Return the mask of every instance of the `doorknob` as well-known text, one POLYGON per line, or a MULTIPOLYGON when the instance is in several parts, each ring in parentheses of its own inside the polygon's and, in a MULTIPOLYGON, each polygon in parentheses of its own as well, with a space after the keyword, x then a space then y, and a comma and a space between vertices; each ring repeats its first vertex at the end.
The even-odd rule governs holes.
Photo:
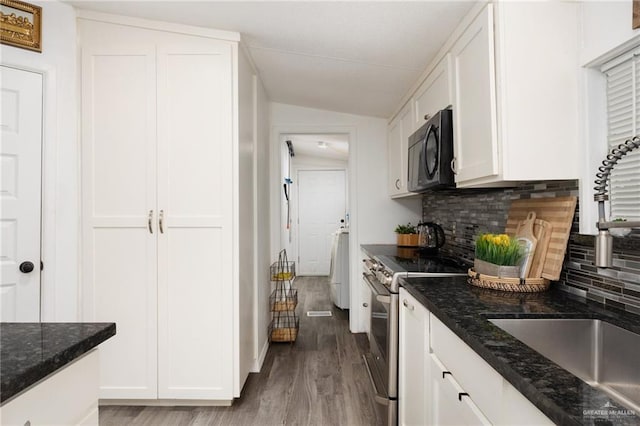
POLYGON ((33 263, 29 261, 25 261, 20 264, 19 269, 22 273, 29 273, 33 271, 34 269, 34 265, 33 263))

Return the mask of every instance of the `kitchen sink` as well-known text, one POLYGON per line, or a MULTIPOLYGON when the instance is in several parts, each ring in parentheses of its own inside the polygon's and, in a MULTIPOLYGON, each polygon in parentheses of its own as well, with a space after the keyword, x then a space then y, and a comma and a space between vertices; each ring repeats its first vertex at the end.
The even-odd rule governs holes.
POLYGON ((523 319, 490 319, 489 321, 593 387, 603 391, 629 409, 640 413, 640 335, 613 325, 605 321, 594 319, 523 319))

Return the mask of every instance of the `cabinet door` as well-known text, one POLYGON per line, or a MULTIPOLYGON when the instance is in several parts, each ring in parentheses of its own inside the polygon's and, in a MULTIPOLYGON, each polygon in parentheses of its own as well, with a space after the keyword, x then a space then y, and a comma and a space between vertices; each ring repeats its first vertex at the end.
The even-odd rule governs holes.
POLYGON ((457 183, 494 176, 499 173, 499 160, 496 113, 495 69, 494 57, 493 6, 487 5, 454 45, 451 50, 454 72, 454 104, 453 108, 454 124, 454 152, 457 183))
POLYGON ((233 115, 232 45, 228 43, 211 40, 198 42, 190 40, 186 43, 158 47, 158 205, 159 215, 158 252, 158 354, 158 398, 213 399, 233 399, 233 300, 234 267, 232 254, 233 240, 232 236, 234 204, 232 171, 235 157, 232 129, 233 115))
POLYGON ((368 284, 362 279, 360 280, 361 288, 361 298, 362 302, 361 313, 361 329, 369 335, 370 331, 371 305, 371 301, 372 297, 370 288, 368 284))
POLYGON ((400 166, 401 188, 403 194, 413 194, 408 192, 408 139, 416 129, 415 122, 416 122, 414 109, 412 104, 411 102, 401 111, 399 115, 401 127, 400 144, 400 166))
POLYGON ((432 116, 438 111, 446 108, 453 104, 453 92, 451 72, 451 57, 448 53, 432 71, 416 92, 413 98, 417 117, 416 129, 424 123, 428 116, 432 116))
MULTIPOLYGON (((4 425, 10 426, 67 425, 99 425, 98 406, 98 371, 101 360, 98 353, 98 349, 94 349, 78 359, 51 374, 8 401, 0 408, 0 422, 4 425)), ((104 348, 104 342, 99 348, 104 348)))
POLYGON ((395 119, 390 124, 388 128, 388 175, 388 187, 389 195, 393 197, 405 196, 410 194, 407 189, 408 173, 408 138, 414 130, 415 124, 415 120, 412 103, 410 102, 403 108, 395 119))
POLYGON ((431 399, 429 404, 432 408, 432 414, 428 424, 441 425, 445 426, 450 425, 454 426, 471 425, 492 425, 489 421, 482 413, 471 399, 460 386, 452 375, 443 365, 434 354, 430 354, 429 359, 431 371, 431 399))
POLYGON ((406 183, 404 191, 402 184, 403 183, 401 167, 401 139, 402 135, 400 118, 397 117, 389 124, 387 136, 388 137, 387 144, 388 177, 388 192, 390 196, 401 194, 406 190, 406 183))
POLYGON ((405 290, 401 287, 400 292, 399 337, 399 393, 398 397, 399 415, 399 425, 422 425, 427 424, 427 414, 429 397, 427 385, 429 378, 428 345, 429 319, 429 312, 405 290))
POLYGON ((98 49, 82 48, 82 243, 83 321, 117 322, 117 334, 101 346, 100 398, 157 398, 157 252, 155 220, 157 216, 156 201, 156 82, 155 49, 151 47, 114 46, 98 49))

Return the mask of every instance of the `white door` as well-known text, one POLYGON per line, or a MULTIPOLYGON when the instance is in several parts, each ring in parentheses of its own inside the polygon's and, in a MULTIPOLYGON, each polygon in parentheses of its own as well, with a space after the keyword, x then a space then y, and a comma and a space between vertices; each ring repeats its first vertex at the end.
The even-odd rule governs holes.
POLYGON ((1 166, 0 199, 1 218, 0 227, 0 256, 1 272, 0 295, 0 320, 18 322, 38 322, 40 318, 40 270, 41 230, 41 161, 42 139, 42 74, 1 66, 1 121, 0 162, 1 166))
POLYGON ((117 334, 101 346, 100 379, 100 398, 157 398, 157 261, 156 152, 156 91, 155 48, 118 47, 97 50, 83 49, 82 56, 82 209, 83 267, 82 272, 84 311, 84 321, 117 322, 117 334))
POLYGON ((233 329, 230 325, 233 306, 227 302, 233 299, 232 228, 233 205, 232 186, 232 88, 231 48, 228 43, 208 40, 199 45, 194 42, 158 48, 158 207, 162 222, 158 237, 159 260, 158 269, 158 398, 232 399, 233 348, 225 342, 231 342, 233 329))
POLYGON ((330 271, 330 259, 332 235, 340 226, 340 220, 345 218, 346 211, 345 170, 300 170, 298 174, 298 219, 299 223, 298 244, 298 274, 321 276, 328 275, 330 271))

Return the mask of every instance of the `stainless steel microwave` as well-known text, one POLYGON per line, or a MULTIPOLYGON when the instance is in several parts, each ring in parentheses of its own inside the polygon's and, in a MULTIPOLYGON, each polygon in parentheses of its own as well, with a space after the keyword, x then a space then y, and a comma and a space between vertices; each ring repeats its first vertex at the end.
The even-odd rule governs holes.
POLYGON ((455 188, 453 166, 453 137, 452 110, 445 109, 438 112, 408 138, 408 191, 413 192, 421 192, 431 189, 455 188))

